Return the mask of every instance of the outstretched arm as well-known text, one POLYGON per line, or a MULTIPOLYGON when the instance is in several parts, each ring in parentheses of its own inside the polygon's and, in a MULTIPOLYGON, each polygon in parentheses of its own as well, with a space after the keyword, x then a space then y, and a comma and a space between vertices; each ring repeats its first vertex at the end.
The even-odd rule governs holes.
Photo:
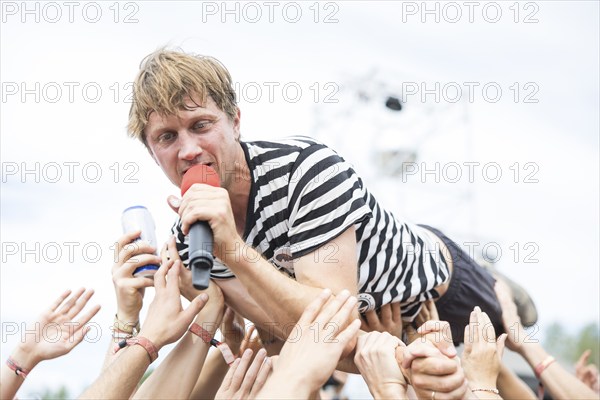
POLYGON ((68 353, 82 341, 89 329, 84 325, 99 311, 100 306, 96 305, 76 319, 93 294, 93 290, 84 291, 83 287, 67 300, 72 291, 68 290, 64 292, 47 310, 42 313, 33 328, 29 327, 27 331, 37 331, 35 336, 28 335, 26 341, 19 344, 10 357, 7 363, 1 366, 1 378, 0 399, 12 399, 25 380, 27 374, 40 362, 59 357, 68 353), (58 330, 58 339, 47 340, 46 331, 49 326, 58 330))
POLYGON ((154 284, 156 291, 155 297, 149 308, 147 317, 138 336, 134 338, 141 346, 128 341, 128 346, 119 351, 124 353, 114 360, 110 367, 105 369, 100 376, 80 397, 84 399, 118 399, 129 398, 149 365, 157 356, 154 351, 158 352, 162 347, 179 339, 186 331, 192 321, 208 300, 208 296, 204 294, 195 298, 185 310, 182 308, 178 284, 181 262, 172 260, 167 263, 163 263, 154 276, 154 284), (143 344, 149 342, 149 346, 143 344))
POLYGON ((509 287, 503 281, 497 280, 495 288, 502 310, 503 323, 508 335, 506 343, 508 348, 520 354, 529 364, 554 399, 598 399, 597 394, 572 374, 567 371, 547 353, 545 349, 537 342, 527 341, 525 332, 517 312, 509 287))

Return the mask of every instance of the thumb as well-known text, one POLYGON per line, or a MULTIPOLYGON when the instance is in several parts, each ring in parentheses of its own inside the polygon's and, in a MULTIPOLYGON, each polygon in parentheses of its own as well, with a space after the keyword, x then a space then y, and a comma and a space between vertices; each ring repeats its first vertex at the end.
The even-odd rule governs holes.
POLYGON ((169 195, 167 199, 167 202, 168 204, 174 212, 178 213, 179 207, 181 203, 181 200, 175 196, 173 195, 169 195))

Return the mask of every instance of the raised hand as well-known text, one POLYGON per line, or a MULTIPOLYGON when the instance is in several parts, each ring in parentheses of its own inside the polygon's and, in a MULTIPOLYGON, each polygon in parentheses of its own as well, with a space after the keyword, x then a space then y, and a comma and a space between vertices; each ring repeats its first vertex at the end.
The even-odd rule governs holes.
POLYGON ((153 279, 144 277, 134 277, 133 273, 136 268, 150 264, 161 264, 161 259, 153 254, 156 250, 147 243, 140 241, 132 242, 140 235, 141 231, 135 231, 124 235, 119 238, 116 244, 115 253, 115 262, 112 268, 112 277, 117 299, 117 316, 119 320, 134 327, 139 321, 139 314, 142 307, 145 288, 153 285, 153 279))
POLYGON ((356 298, 351 296, 347 290, 341 291, 338 295, 331 299, 331 290, 325 289, 319 296, 308 305, 295 327, 291 332, 279 355, 278 359, 273 365, 273 374, 260 393, 261 396, 288 397, 307 397, 322 386, 336 367, 345 349, 351 341, 355 339, 360 327, 360 320, 356 319, 346 326, 351 314, 356 308, 356 298))
POLYGON ((253 359, 253 351, 247 348, 241 357, 236 359, 231 365, 214 399, 253 399, 264 385, 271 370, 271 363, 267 356, 266 350, 262 349, 258 351, 253 359))
POLYGON ((356 353, 354 359, 355 363, 366 382, 370 391, 374 398, 405 398, 407 385, 406 381, 401 371, 396 358, 396 353, 397 349, 405 346, 400 339, 387 332, 371 332, 359 337, 357 342, 356 353))
POLYGON ((183 309, 181 302, 181 296, 179 288, 179 276, 182 268, 181 261, 176 261, 170 260, 161 266, 154 276, 154 285, 156 292, 153 302, 149 305, 148 314, 139 334, 139 335, 148 339, 158 348, 160 348, 179 339, 187 330, 195 316, 204 306, 208 300, 208 295, 204 293, 194 298, 186 309, 183 309))
POLYGON ((597 393, 600 391, 599 386, 599 375, 598 368, 593 364, 588 364, 588 359, 591 353, 590 349, 583 352, 575 366, 576 377, 590 388, 597 393))
POLYGON ((41 361, 55 358, 67 354, 82 341, 89 329, 86 325, 100 309, 100 305, 95 305, 77 318, 95 292, 81 288, 70 297, 71 291, 67 290, 58 298, 39 317, 33 328, 40 334, 34 336, 41 340, 28 340, 23 344, 23 348, 29 351, 36 364, 41 361))
POLYGON ((503 334, 496 340, 494 328, 487 314, 481 311, 480 307, 475 307, 470 316, 470 322, 465 328, 465 347, 462 356, 462 365, 471 388, 496 388, 497 379, 501 366, 501 361, 504 348, 504 344, 507 335, 503 334))

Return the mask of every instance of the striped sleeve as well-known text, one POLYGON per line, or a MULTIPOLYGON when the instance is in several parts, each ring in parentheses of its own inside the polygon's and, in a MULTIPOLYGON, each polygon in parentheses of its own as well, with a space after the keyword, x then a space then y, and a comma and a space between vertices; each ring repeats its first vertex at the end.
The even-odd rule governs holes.
POLYGON ((304 149, 300 154, 293 168, 288 193, 289 230, 288 234, 293 258, 300 257, 313 251, 338 236, 351 226, 371 217, 371 211, 364 199, 364 190, 362 182, 348 163, 339 156, 332 150, 321 144, 315 144, 304 149))

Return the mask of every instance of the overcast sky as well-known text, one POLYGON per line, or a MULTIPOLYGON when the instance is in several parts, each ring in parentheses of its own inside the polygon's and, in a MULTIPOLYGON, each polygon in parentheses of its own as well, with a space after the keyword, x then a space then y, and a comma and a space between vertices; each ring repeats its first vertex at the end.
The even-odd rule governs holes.
POLYGON ((165 203, 166 196, 177 193, 141 145, 125 136, 131 85, 143 57, 162 45, 178 46, 187 51, 215 56, 227 66, 236 84, 242 115, 242 136, 248 140, 303 134, 326 141, 352 162, 380 200, 405 220, 437 226, 477 256, 484 249, 497 268, 526 287, 538 306, 540 330, 555 320, 573 329, 598 318, 599 122, 599 10, 597 1, 475 2, 471 9, 463 2, 429 2, 426 10, 420 2, 230 2, 225 10, 221 2, 28 2, 2 2, 1 51, 1 232, 2 252, 1 279, 2 359, 6 358, 19 339, 6 328, 31 319, 66 288, 93 287, 102 309, 95 320, 105 330, 97 343, 85 343, 67 358, 48 363, 26 381, 31 393, 42 385, 56 385, 76 377, 68 386, 77 392, 97 376, 115 306, 110 274, 112 259, 111 244, 121 235, 120 212, 132 204, 145 204, 155 217, 159 242, 165 240, 175 215, 165 203), (415 156, 404 176, 391 177, 384 157, 391 151, 415 156), (390 94, 404 101, 401 112, 389 111, 384 104, 390 94), (83 372, 72 367, 89 356, 98 362, 83 372))

